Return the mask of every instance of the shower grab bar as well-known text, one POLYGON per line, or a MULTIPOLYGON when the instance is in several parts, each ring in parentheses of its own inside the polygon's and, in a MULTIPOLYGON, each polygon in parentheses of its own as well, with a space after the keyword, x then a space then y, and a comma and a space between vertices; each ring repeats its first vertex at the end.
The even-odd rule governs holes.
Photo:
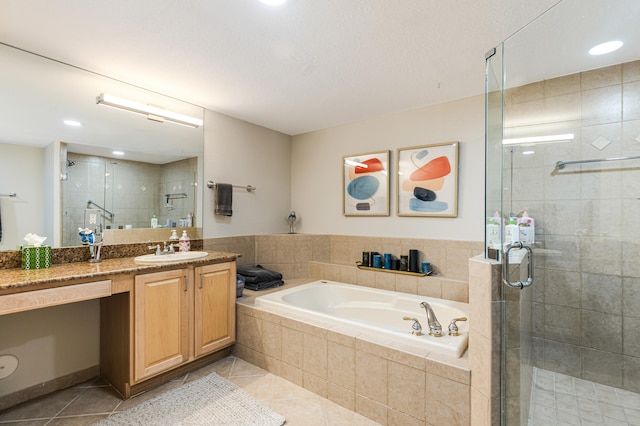
POLYGON ((90 200, 87 203, 87 207, 91 206, 92 205, 103 211, 104 213, 108 214, 110 219, 112 220, 114 216, 114 213, 111 212, 90 200))
MULTIPOLYGON (((246 189, 248 193, 256 190, 256 187, 251 185, 233 185, 231 186, 235 188, 239 188, 246 189)), ((207 187, 209 188, 213 188, 218 185, 218 184, 212 181, 208 181, 207 183, 207 187)))
POLYGON ((15 192, 11 192, 8 194, 0 194, 0 197, 17 197, 17 194, 15 192))
POLYGON ((589 163, 598 162, 615 161, 619 161, 635 159, 640 159, 640 156, 627 156, 625 157, 617 157, 598 159, 585 160, 567 161, 557 161, 555 165, 555 169, 562 170, 564 169, 566 165, 576 164, 589 163))
POLYGON ((531 247, 525 245, 521 242, 516 242, 506 246, 503 256, 503 283, 509 287, 522 289, 531 286, 533 283, 533 253, 531 247), (513 248, 523 249, 523 248, 527 250, 529 258, 528 261, 528 277, 526 281, 519 281, 513 283, 509 281, 510 276, 509 271, 509 253, 513 248))

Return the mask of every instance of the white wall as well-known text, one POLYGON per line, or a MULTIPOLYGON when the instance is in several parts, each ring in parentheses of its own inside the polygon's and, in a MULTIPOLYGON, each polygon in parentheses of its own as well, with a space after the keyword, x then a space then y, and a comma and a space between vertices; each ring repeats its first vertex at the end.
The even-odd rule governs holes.
POLYGON ((5 197, 0 197, 0 216, 2 223, 2 240, 0 244, 0 250, 15 250, 17 245, 23 244, 23 238, 28 233, 34 233, 48 237, 46 244, 53 244, 53 235, 45 234, 45 216, 44 157, 45 153, 44 149, 10 144, 0 144, 0 194, 16 193, 17 197, 13 198, 5 197))
POLYGON ((292 150, 292 198, 291 205, 299 218, 296 230, 300 233, 444 239, 480 241, 484 238, 484 96, 477 96, 472 98, 380 117, 361 122, 313 132, 293 137, 292 150), (400 148, 432 144, 456 140, 460 142, 459 157, 458 218, 397 217, 396 212, 397 182, 393 174, 396 170, 396 149, 400 148), (391 150, 390 217, 346 217, 342 215, 342 157, 387 149, 391 150))
POLYGON ((233 189, 233 215, 229 217, 214 215, 214 191, 205 186, 203 200, 203 238, 210 238, 224 236, 282 233, 288 232, 288 224, 286 220, 290 210, 291 140, 290 136, 256 125, 211 111, 205 112, 204 180, 237 185, 251 185, 258 188, 250 193, 243 189, 233 189))

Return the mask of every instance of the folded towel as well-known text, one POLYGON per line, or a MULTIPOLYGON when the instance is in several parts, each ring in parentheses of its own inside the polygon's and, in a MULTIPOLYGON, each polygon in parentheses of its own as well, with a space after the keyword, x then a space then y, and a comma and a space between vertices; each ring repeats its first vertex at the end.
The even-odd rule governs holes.
POLYGON ((217 183, 214 188, 215 201, 214 204, 214 213, 217 215, 228 216, 232 216, 232 196, 233 188, 231 184, 227 184, 217 183))

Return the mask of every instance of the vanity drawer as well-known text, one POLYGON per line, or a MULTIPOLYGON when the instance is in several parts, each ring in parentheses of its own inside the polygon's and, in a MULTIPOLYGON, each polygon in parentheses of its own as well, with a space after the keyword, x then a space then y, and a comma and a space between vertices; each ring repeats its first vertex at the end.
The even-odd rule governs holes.
POLYGON ((0 315, 8 314, 71 303, 87 300, 111 296, 111 279, 87 283, 70 285, 68 286, 0 296, 0 315))

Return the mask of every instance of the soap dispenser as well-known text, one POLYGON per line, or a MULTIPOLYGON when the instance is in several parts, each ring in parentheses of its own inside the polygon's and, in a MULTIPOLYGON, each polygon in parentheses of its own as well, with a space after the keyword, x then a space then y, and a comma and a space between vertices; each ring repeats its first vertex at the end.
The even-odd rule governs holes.
POLYGON ((171 236, 170 236, 169 240, 172 241, 178 241, 179 239, 178 235, 177 234, 177 230, 172 230, 171 236))
POLYGON ((187 234, 187 230, 183 230, 182 236, 180 237, 179 242, 179 250, 182 252, 186 252, 190 251, 190 239, 187 234))

